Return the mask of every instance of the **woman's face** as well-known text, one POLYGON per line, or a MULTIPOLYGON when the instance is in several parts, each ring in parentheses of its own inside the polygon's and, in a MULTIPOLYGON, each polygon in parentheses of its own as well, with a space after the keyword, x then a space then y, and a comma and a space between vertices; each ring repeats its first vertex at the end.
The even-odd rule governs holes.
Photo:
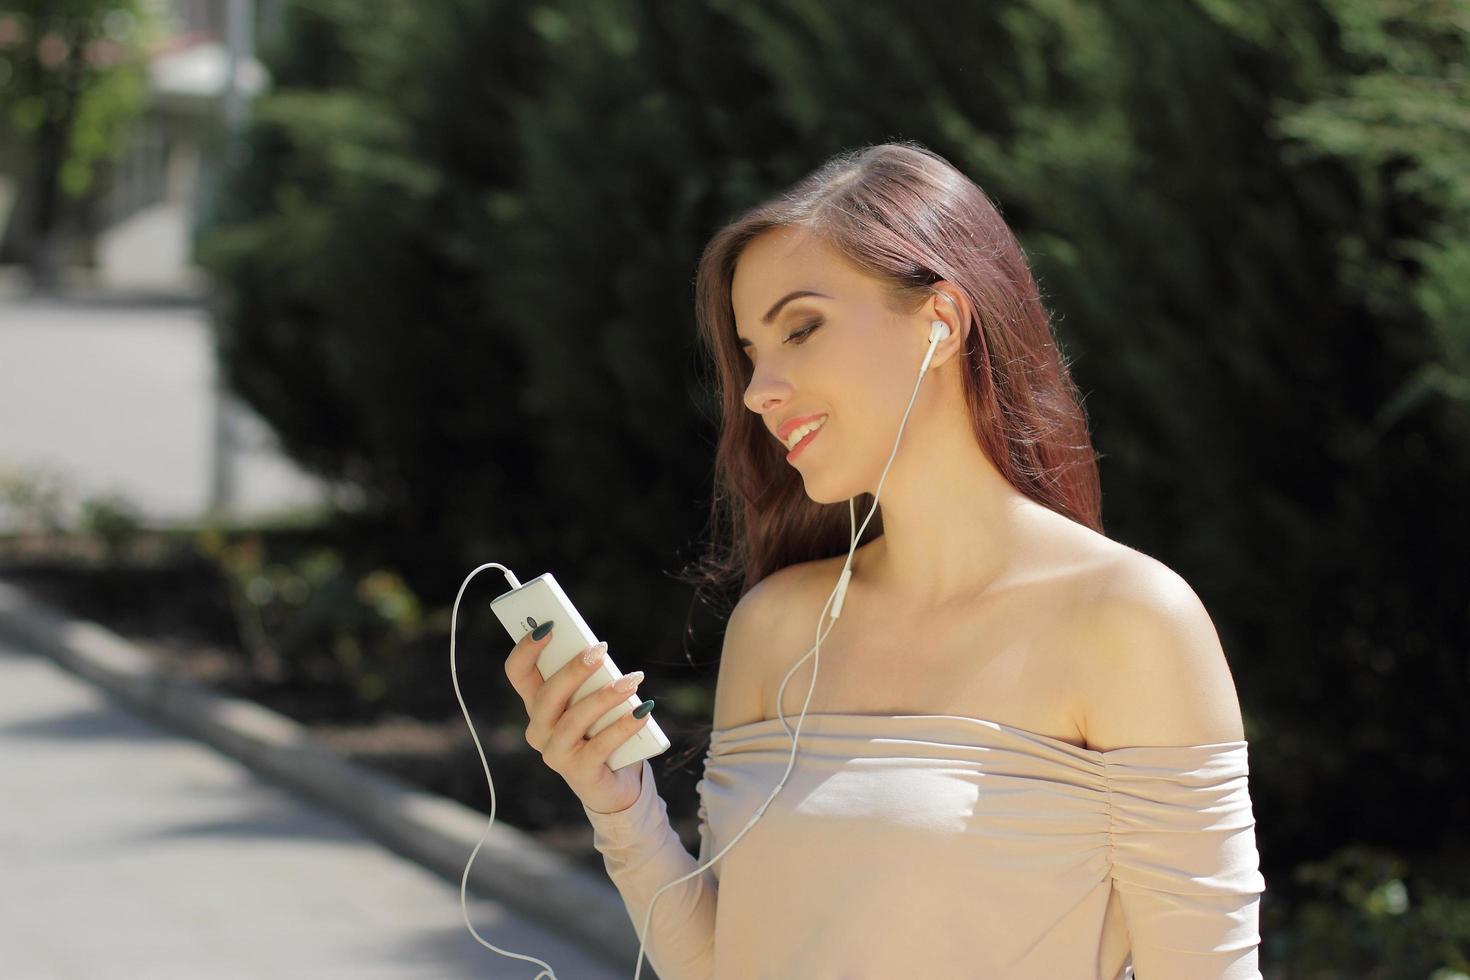
MULTIPOLYGON (((825 414, 823 425, 789 463, 802 473, 807 496, 820 503, 837 502, 874 489, 891 452, 927 346, 930 303, 908 318, 888 311, 878 281, 853 267, 809 232, 781 227, 762 233, 745 248, 736 264, 731 293, 738 340, 754 372, 743 396, 746 407, 758 414, 774 441, 785 421, 825 414), (796 290, 822 293, 781 301, 796 290)), ((905 443, 911 441, 937 384, 923 384, 904 432, 905 443)), ((940 355, 938 349, 925 382, 933 382, 940 355)), ((951 338, 939 347, 949 349, 959 330, 951 321, 951 338)))

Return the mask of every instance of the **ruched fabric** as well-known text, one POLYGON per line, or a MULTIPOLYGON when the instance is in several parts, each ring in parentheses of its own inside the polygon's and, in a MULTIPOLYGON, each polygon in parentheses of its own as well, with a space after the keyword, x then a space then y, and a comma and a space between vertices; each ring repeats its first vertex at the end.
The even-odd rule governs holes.
MULTIPOLYGON (((661 980, 772 978, 1073 978, 1165 980, 1244 980, 1257 977, 1259 903, 1266 884, 1259 870, 1245 741, 1093 750, 993 721, 960 716, 809 713, 802 723, 798 756, 787 783, 748 832, 714 866, 659 897, 644 953, 661 980)), ((672 829, 646 760, 640 797, 629 809, 608 815, 587 810, 597 849, 638 930, 655 891, 703 863, 740 833, 780 780, 790 755, 790 737, 779 718, 714 731, 699 784, 700 856, 692 858, 672 829)))

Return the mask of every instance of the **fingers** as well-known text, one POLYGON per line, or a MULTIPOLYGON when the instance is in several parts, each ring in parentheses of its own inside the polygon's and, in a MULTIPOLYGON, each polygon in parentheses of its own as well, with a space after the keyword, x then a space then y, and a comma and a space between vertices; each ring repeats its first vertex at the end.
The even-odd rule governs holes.
POLYGON ((605 764, 615 750, 651 721, 651 710, 640 718, 634 716, 630 711, 586 741, 576 750, 573 764, 592 768, 605 764))
POLYGON ((505 664, 506 675, 526 704, 529 720, 525 738, 551 768, 564 774, 571 765, 584 765, 590 769, 603 764, 618 747, 648 722, 649 715, 634 719, 631 712, 640 703, 632 696, 644 676, 642 670, 610 682, 572 705, 571 698, 604 664, 607 644, 601 643, 568 660, 545 680, 536 665, 554 630, 548 630, 538 639, 533 631, 524 635, 514 647, 505 664), (618 720, 592 736, 589 729, 620 703, 627 705, 618 720), (591 650, 597 653, 590 664, 583 657, 591 650), (625 689, 616 688, 621 681, 625 689))
POLYGON ((528 708, 530 719, 526 737, 530 743, 545 755, 555 726, 559 723, 574 693, 585 684, 589 677, 601 669, 606 652, 607 645, 605 641, 571 658, 540 685, 532 695, 528 708), (594 654, 592 663, 586 662, 589 652, 594 654))
POLYGON ((551 630, 537 639, 537 629, 524 634, 515 645, 505 663, 505 672, 513 687, 522 698, 529 710, 531 700, 544 682, 536 665, 540 655, 550 640, 551 630))
MULTIPOLYGON (((568 708, 553 727, 544 754, 569 756, 583 748, 593 725, 620 703, 626 704, 627 712, 637 707, 639 702, 633 698, 633 693, 644 676, 644 672, 638 671, 612 682, 568 708)), ((616 727, 616 722, 608 727, 616 727)))

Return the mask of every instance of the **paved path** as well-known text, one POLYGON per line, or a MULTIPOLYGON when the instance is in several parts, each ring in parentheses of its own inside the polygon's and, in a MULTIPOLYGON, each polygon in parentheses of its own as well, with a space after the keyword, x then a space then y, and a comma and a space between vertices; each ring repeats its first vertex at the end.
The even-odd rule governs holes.
MULTIPOLYGON (((533 979, 540 968, 481 947, 464 927, 458 887, 361 835, 352 826, 262 781, 234 760, 134 715, 49 659, 27 652, 0 636, 0 974, 7 980, 173 980, 225 980, 499 978, 533 979)), ((632 975, 632 967, 612 969, 496 903, 469 897, 470 918, 479 933, 501 949, 544 959, 563 980, 611 980, 632 975)))
MULTIPOLYGON (((12 294, 13 286, 0 282, 0 471, 19 470, 60 480, 73 498, 66 507, 70 519, 82 498, 116 492, 126 496, 154 526, 197 521, 209 504, 215 455, 214 424, 216 405, 211 329, 202 306, 99 298, 29 299, 12 294)), ((234 477, 232 514, 247 516, 314 504, 327 497, 326 485, 302 471, 279 451, 269 427, 246 405, 227 395, 223 400, 235 435, 222 456, 234 477)), ((0 502, 0 530, 20 523, 0 502)))

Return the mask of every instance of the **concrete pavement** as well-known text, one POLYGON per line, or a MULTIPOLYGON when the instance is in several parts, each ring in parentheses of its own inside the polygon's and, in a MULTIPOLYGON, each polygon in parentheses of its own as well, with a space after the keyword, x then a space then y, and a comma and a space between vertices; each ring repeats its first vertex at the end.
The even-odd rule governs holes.
MULTIPOLYGON (((461 977, 534 978, 539 967, 486 950, 467 931, 459 907, 459 875, 486 822, 483 814, 348 762, 287 718, 164 674, 153 660, 104 628, 49 610, 0 580, 0 857, 0 980, 82 977, 461 977)), ((76 290, 59 299, 25 297, 0 267, 0 476, 17 468, 65 477, 69 512, 83 493, 124 492, 155 526, 199 520, 208 500, 214 398, 209 327, 197 298, 76 290)), ((638 940, 618 895, 604 875, 592 875, 497 819, 475 861, 470 886, 471 918, 480 934, 500 948, 546 960, 563 980, 631 975, 638 940)), ((230 517, 267 514, 321 500, 321 488, 276 451, 266 426, 227 396, 234 435, 224 452, 237 493, 230 517)), ((8 525, 6 501, 0 498, 0 529, 8 525)))
MULTIPOLYGON (((457 879, 451 883, 367 837, 352 825, 265 781, 232 758, 146 720, 10 633, 0 632, 0 973, 9 980, 221 978, 524 978, 536 977, 538 966, 498 955, 477 943, 463 924, 457 879)), ((471 894, 468 911, 478 933, 502 949, 543 959, 565 980, 631 977, 631 962, 611 967, 503 905, 471 894)), ((475 870, 488 859, 482 848, 475 870)))
MULTIPOLYGON (((126 497, 155 528, 198 522, 206 516, 213 486, 213 468, 217 460, 229 476, 229 501, 221 515, 242 519, 319 505, 331 496, 330 488, 282 454, 268 425, 250 408, 216 386, 212 331, 203 305, 181 299, 82 292, 57 299, 20 296, 13 276, 0 275, 0 477, 9 471, 47 477, 64 485, 66 520, 75 521, 83 498, 113 493, 126 497), (216 412, 223 411, 228 439, 216 442, 216 412)), ((0 498, 0 529, 21 524, 0 498)))

